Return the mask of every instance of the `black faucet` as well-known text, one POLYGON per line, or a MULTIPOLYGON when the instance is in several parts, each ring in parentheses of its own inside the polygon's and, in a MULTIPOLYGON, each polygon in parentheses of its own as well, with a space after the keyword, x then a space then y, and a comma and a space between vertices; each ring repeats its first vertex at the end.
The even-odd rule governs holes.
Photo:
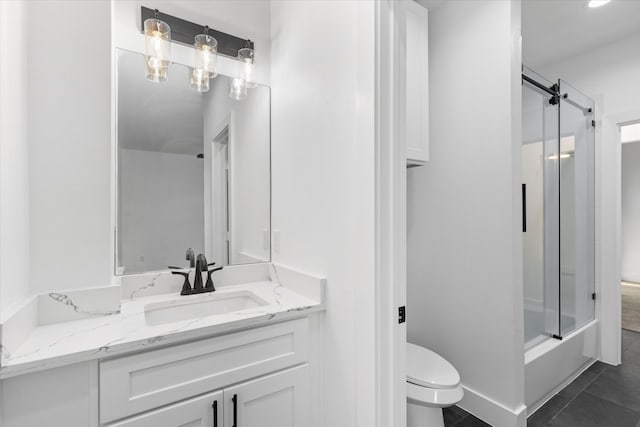
POLYGON ((194 252, 192 248, 188 248, 186 252, 186 254, 185 259, 189 261, 190 262, 189 265, 190 268, 194 268, 195 266, 195 256, 194 252))
MULTIPOLYGON (((200 254, 196 257, 195 266, 195 274, 193 288, 189 281, 189 275, 190 269, 171 266, 169 266, 172 274, 181 275, 185 278, 182 290, 180 295, 189 295, 198 293, 211 292, 215 291, 214 283, 211 276, 213 272, 224 269, 222 266, 215 268, 208 268, 215 265, 215 263, 207 263, 205 255, 200 254), (207 271, 207 280, 203 287, 202 274, 207 271)), ((188 250, 187 255, 190 254, 188 250)), ((193 253, 191 249, 189 250, 193 253)))
POLYGON ((198 254, 196 261, 196 267, 194 283, 193 288, 193 292, 196 293, 204 292, 202 277, 202 272, 207 271, 208 267, 206 257, 202 254, 198 254))

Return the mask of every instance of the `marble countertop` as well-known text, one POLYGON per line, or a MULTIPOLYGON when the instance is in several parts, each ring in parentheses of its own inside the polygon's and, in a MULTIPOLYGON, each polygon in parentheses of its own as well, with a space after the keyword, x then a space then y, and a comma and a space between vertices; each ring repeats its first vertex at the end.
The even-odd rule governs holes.
POLYGON ((0 379, 80 362, 92 360, 220 334, 245 328, 271 323, 325 309, 322 301, 309 298, 276 282, 266 280, 218 288, 216 292, 184 297, 174 293, 146 296, 133 299, 123 299, 120 303, 120 310, 111 314, 37 326, 33 328, 21 344, 14 351, 2 347, 0 370, 0 379), (182 298, 212 299, 237 291, 250 291, 264 301, 266 305, 223 314, 213 315, 154 325, 147 322, 145 315, 145 304, 178 301, 182 298))

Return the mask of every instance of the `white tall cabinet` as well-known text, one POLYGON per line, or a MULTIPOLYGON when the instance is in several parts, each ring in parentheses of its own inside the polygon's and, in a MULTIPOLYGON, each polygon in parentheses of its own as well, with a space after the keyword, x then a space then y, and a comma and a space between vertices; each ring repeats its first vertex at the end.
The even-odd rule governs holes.
POLYGON ((398 71, 400 79, 400 116, 399 120, 400 134, 406 142, 407 165, 412 166, 424 165, 429 159, 429 91, 428 34, 428 10, 413 0, 402 0, 398 5, 397 11, 398 37, 398 61, 401 67, 398 71))

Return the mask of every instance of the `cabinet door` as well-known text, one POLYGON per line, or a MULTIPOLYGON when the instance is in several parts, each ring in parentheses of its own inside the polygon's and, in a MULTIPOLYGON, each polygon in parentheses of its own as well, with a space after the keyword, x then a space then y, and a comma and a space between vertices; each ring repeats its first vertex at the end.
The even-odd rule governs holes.
POLYGON ((303 427, 309 425, 308 414, 308 367, 306 365, 253 380, 224 390, 225 410, 225 426, 232 427, 303 427))
POLYGON ((398 3, 405 18, 401 21, 404 25, 404 53, 404 62, 405 68, 403 74, 405 78, 404 95, 404 124, 404 134, 406 143, 407 163, 414 165, 419 165, 429 160, 429 90, 428 67, 428 11, 418 3, 406 0, 398 3))
POLYGON ((110 427, 223 427, 223 391, 218 391, 203 396, 185 401, 116 423, 108 425, 110 427))

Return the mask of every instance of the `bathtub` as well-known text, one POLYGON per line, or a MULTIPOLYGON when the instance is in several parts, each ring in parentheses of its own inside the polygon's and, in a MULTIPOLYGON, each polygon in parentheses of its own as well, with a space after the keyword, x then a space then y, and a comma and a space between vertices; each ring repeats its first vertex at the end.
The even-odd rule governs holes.
POLYGON ((527 408, 527 416, 531 415, 552 397, 572 381, 594 363, 598 355, 598 320, 593 320, 561 339, 548 338, 534 346, 525 352, 525 404, 527 408))

